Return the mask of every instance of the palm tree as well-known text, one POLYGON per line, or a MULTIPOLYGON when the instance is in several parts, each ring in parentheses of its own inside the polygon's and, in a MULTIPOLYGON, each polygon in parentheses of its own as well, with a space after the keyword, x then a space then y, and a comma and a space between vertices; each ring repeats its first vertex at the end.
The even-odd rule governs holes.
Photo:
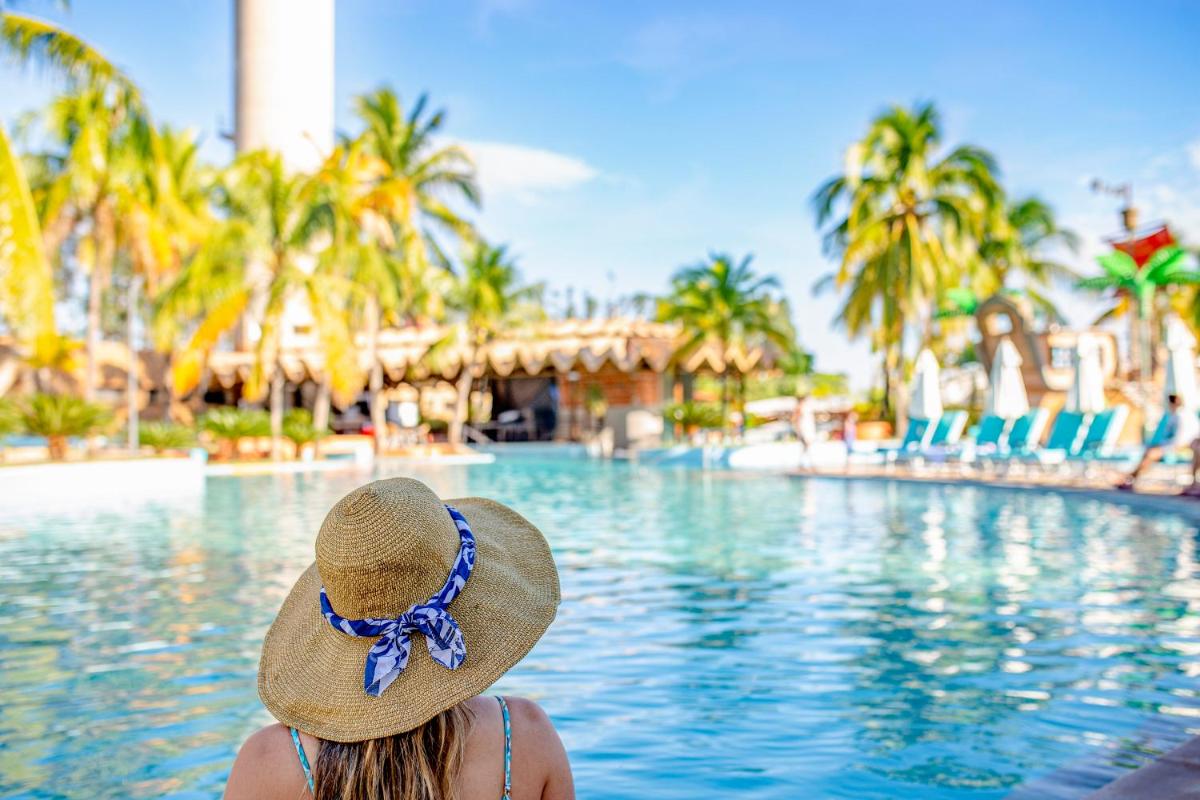
POLYGON ((427 97, 422 94, 407 115, 395 93, 387 87, 355 98, 356 112, 364 127, 357 139, 365 154, 373 159, 377 174, 365 204, 398 228, 398 243, 412 265, 427 264, 437 248, 433 237, 438 229, 466 242, 474 238, 474 230, 448 202, 458 200, 476 208, 479 203, 479 190, 473 162, 462 148, 452 145, 439 145, 436 139, 445 121, 445 112, 441 110, 426 114, 427 97))
POLYGON ((54 286, 52 269, 43 249, 41 231, 36 210, 20 159, 16 154, 4 129, 0 125, 0 315, 27 351, 36 358, 46 358, 57 338, 54 314, 54 286))
POLYGON ((61 258, 64 245, 73 245, 72 264, 88 276, 86 318, 84 395, 93 398, 98 380, 97 352, 102 332, 102 298, 122 249, 145 254, 146 248, 136 248, 131 240, 139 236, 133 189, 148 158, 149 125, 125 94, 103 85, 91 85, 56 98, 48 113, 51 132, 62 151, 52 157, 58 168, 45 190, 46 246, 51 258, 61 258))
POLYGON ((208 354, 224 336, 251 318, 260 326, 254 367, 243 388, 246 399, 260 401, 268 392, 274 455, 278 455, 283 421, 284 377, 279 358, 285 310, 289 302, 302 297, 310 308, 334 386, 353 386, 359 379, 346 319, 347 286, 322 260, 312 265, 316 234, 321 231, 321 211, 310 179, 287 172, 279 154, 257 151, 240 155, 223 178, 219 201, 225 216, 176 280, 161 295, 155 309, 155 334, 160 346, 169 347, 181 337, 180 324, 191 324, 188 342, 173 352, 172 385, 178 395, 186 394, 198 384, 208 354))
MULTIPOLYGON (((394 183, 381 187, 380 176, 385 173, 378 158, 369 155, 365 141, 361 138, 341 143, 326 160, 313 180, 318 187, 320 217, 331 242, 321 258, 351 286, 353 318, 366 333, 369 404, 377 449, 382 448, 386 433, 385 405, 383 401, 383 367, 377 356, 380 334, 385 326, 439 318, 443 311, 443 291, 449 274, 431 265, 426 255, 414 259, 412 250, 402 247, 403 234, 400 224, 384 215, 392 199, 387 196, 394 183)), ((315 416, 318 426, 326 420, 325 401, 329 393, 321 391, 315 416)))
MULTIPOLYGON (((678 352, 678 357, 685 358, 706 344, 714 344, 728 366, 730 349, 770 344, 786 355, 797 349, 786 303, 774 295, 780 285, 774 276, 759 276, 750 267, 752 256, 748 255, 736 263, 728 254, 711 254, 706 261, 677 271, 672 278, 672 291, 659 301, 658 321, 680 323, 685 339, 678 352)), ((728 420, 729 391, 727 366, 722 372, 722 420, 728 420)))
POLYGON ((974 146, 959 146, 942 155, 938 150, 942 137, 940 117, 932 104, 920 103, 909 109, 895 106, 874 118, 865 137, 848 149, 845 173, 830 179, 816 191, 813 200, 818 226, 825 226, 825 249, 841 261, 835 273, 818 284, 818 288, 832 286, 846 293, 836 319, 854 337, 869 335, 874 345, 884 351, 883 368, 886 397, 899 418, 903 419, 901 365, 906 331, 928 339, 938 299, 947 287, 963 284, 963 276, 971 273, 979 256, 972 244, 980 240, 988 223, 998 218, 1001 194, 995 178, 996 166, 991 154, 974 146))
POLYGON ((450 329, 446 337, 433 348, 433 358, 438 358, 444 349, 453 348, 459 353, 460 372, 456 382, 456 401, 454 418, 449 426, 448 437, 451 443, 461 443, 464 425, 468 421, 470 396, 475 374, 482 368, 483 349, 501 333, 543 315, 540 302, 544 287, 540 284, 523 284, 517 267, 503 246, 493 247, 477 240, 469 246, 463 261, 461 275, 457 275, 446 297, 451 319, 450 329))
MULTIPOLYGON (((57 333, 54 321, 53 280, 49 255, 55 254, 54 242, 43 242, 44 231, 36 215, 27 178, 15 154, 6 131, 0 125, 0 250, 5 256, 0 274, 0 316, 5 317, 39 364, 61 363, 66 344, 57 333)), ((10 11, 0 0, 0 50, 8 50, 22 63, 38 63, 66 76, 73 87, 90 86, 115 87, 115 92, 131 106, 140 105, 140 94, 136 86, 108 60, 84 41, 50 22, 10 11)))
POLYGON ((1051 251, 1057 247, 1073 253, 1078 251, 1079 237, 1073 231, 1059 226, 1053 208, 1037 197, 1031 196, 1005 205, 1004 220, 987 227, 979 247, 979 253, 986 269, 979 271, 976 288, 981 296, 986 296, 1011 286, 1012 278, 1025 278, 1023 292, 1049 319, 1060 320, 1064 318, 1044 291, 1055 281, 1074 283, 1080 276, 1069 266, 1053 259, 1051 251))
POLYGON ((36 63, 48 67, 65 76, 75 85, 104 85, 117 87, 135 101, 140 102, 140 93, 135 84, 98 51, 86 42, 49 21, 7 10, 7 3, 0 1, 0 46, 16 56, 20 63, 36 63))
POLYGON ((1150 344, 1152 340, 1151 322, 1154 316, 1156 294, 1161 290, 1174 286, 1200 284, 1200 271, 1190 267, 1191 258, 1181 247, 1170 245, 1157 250, 1140 268, 1128 253, 1118 250, 1096 257, 1105 274, 1079 280, 1077 284, 1080 288, 1112 292, 1116 302, 1097 322, 1133 310, 1130 342, 1138 344, 1136 356, 1140 377, 1144 381, 1149 379, 1152 369, 1152 356, 1150 344))

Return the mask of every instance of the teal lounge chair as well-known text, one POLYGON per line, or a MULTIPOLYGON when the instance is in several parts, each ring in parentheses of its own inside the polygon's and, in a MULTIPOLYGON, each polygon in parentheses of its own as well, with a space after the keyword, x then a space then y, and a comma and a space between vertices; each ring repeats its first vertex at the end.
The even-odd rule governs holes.
POLYGON ((998 416, 989 414, 982 417, 979 423, 978 430, 974 439, 974 446, 977 451, 994 452, 1000 448, 1002 439, 1008 428, 1008 420, 998 416))
POLYGON ((924 446, 897 453, 897 460, 925 460, 944 461, 957 450, 968 416, 967 411, 955 410, 943 414, 938 420, 928 441, 924 446))
POLYGON ((978 452, 978 458, 982 461, 995 461, 1006 462, 1011 459, 1018 459, 1033 452, 1041 438, 1048 418, 1048 411, 1039 407, 1031 410, 1013 421, 995 450, 978 452))
POLYGON ((996 453, 1001 447, 1002 441, 1009 427, 1009 421, 996 415, 986 414, 980 420, 974 431, 973 437, 965 443, 960 443, 946 449, 944 453, 946 462, 956 462, 960 464, 967 464, 987 455, 996 453))
POLYGON ((1070 457, 1078 454, 1089 429, 1092 415, 1063 410, 1059 412, 1052 424, 1048 440, 1044 447, 1036 447, 1021 455, 1021 460, 1044 466, 1060 465, 1070 457))
POLYGON ((1077 452, 1068 456, 1073 460, 1096 460, 1111 456, 1116 442, 1123 428, 1128 415, 1128 408, 1123 405, 1116 405, 1094 415, 1077 452))
POLYGON ((909 418, 905 436, 898 448, 881 448, 879 452, 883 455, 885 462, 890 464, 895 462, 902 453, 916 453, 927 446, 935 431, 938 420, 932 420, 916 418, 909 418))

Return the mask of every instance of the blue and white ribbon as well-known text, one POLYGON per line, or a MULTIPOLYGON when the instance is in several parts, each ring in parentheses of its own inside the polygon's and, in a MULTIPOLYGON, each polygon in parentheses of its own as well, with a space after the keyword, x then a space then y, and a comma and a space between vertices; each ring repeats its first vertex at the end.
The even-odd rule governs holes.
POLYGON ((465 641, 459 626, 447 609, 466 584, 475 563, 476 555, 475 540, 466 520, 456 509, 446 506, 460 533, 460 549, 445 585, 425 603, 414 605, 395 619, 370 618, 359 620, 346 619, 334 613, 323 586, 320 593, 321 610, 331 625, 346 634, 357 637, 379 637, 367 655, 364 678, 364 687, 367 695, 380 696, 406 668, 410 652, 410 634, 419 633, 424 635, 431 659, 449 669, 456 669, 466 657, 465 641))

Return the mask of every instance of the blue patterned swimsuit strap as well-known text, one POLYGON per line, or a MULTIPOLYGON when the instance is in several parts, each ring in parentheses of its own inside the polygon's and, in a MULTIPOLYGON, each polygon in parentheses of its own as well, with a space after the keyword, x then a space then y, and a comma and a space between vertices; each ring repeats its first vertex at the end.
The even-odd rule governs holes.
POLYGON ((292 740, 299 758, 300 763, 304 773, 308 790, 311 794, 315 794, 314 785, 311 768, 296 728, 289 728, 292 740))
POLYGON ((511 800, 511 727, 509 709, 503 697, 497 696, 496 698, 499 703, 502 713, 504 733, 504 790, 501 800, 511 800))

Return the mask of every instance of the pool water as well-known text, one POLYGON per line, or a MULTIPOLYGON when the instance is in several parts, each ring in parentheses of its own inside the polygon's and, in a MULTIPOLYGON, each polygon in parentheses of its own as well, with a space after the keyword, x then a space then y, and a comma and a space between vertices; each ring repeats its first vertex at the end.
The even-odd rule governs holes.
MULTIPOLYGON (((412 471, 445 497, 482 493, 513 505, 547 532, 561 570, 564 600, 558 620, 532 654, 496 688, 538 699, 554 719, 570 752, 580 798, 929 798, 1076 797, 1200 729, 1197 529, 1188 519, 1051 494, 993 489, 668 471, 575 459, 502 455, 495 464, 412 471)), ((148 500, 115 511, 72 507, 68 498, 36 518, 0 512, 0 796, 23 798, 218 798, 240 740, 269 719, 255 697, 255 672, 261 637, 293 580, 311 561, 314 535, 329 506, 370 475, 346 473, 208 479, 204 495, 164 505, 148 500)))

